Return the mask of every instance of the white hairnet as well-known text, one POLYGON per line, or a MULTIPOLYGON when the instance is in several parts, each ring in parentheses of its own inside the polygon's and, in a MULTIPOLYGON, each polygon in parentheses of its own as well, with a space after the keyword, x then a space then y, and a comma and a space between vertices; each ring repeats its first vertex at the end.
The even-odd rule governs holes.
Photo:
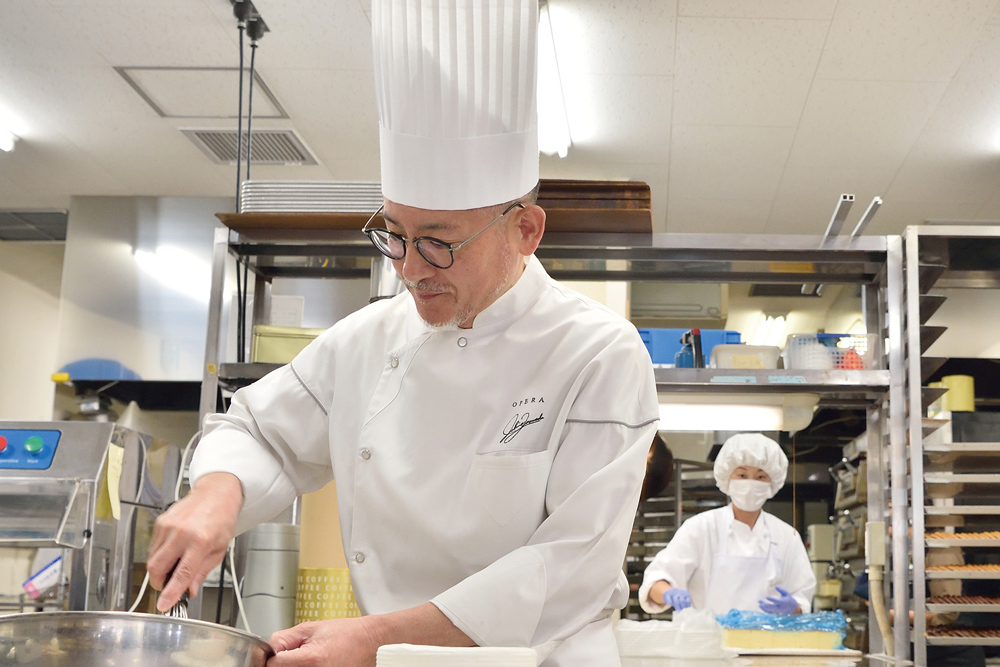
POLYGON ((728 495, 730 478, 737 467, 744 466, 752 466, 764 470, 771 479, 771 498, 785 483, 788 465, 787 457, 775 441, 759 433, 736 434, 727 440, 719 452, 714 465, 714 475, 719 489, 728 495))

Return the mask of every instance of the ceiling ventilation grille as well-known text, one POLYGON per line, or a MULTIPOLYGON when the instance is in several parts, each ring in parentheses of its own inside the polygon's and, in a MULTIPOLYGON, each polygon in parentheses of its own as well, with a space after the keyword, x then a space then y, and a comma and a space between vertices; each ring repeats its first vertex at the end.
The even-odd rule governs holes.
POLYGON ((0 210, 0 241, 66 241, 68 215, 67 211, 20 211, 0 210))
MULTIPOLYGON (((251 164, 292 165, 317 165, 316 160, 293 130, 264 130, 252 131, 252 149, 251 164)), ((181 131, 193 142, 216 164, 237 164, 237 130, 223 130, 191 129, 181 131)), ((243 155, 245 160, 247 146, 246 137, 244 132, 243 155)))

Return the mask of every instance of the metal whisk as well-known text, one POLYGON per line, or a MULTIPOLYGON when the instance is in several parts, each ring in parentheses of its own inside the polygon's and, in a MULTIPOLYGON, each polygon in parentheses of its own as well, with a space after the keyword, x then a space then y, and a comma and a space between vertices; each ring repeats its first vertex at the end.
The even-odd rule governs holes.
POLYGON ((163 614, 166 616, 172 618, 187 619, 188 617, 188 593, 184 592, 179 601, 163 614))
MULTIPOLYGON (((169 617, 183 619, 188 619, 188 595, 187 591, 184 591, 177 603, 176 603, 162 615, 169 617)), ((176 566, 167 574, 164 584, 168 583, 172 577, 176 566)))

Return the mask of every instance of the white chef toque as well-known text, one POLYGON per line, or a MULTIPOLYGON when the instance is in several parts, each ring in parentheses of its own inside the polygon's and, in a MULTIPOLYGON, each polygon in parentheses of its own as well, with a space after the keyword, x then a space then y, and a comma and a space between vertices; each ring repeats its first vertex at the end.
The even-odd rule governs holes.
POLYGON ((380 127, 382 193, 388 200, 413 207, 435 210, 462 210, 496 205, 517 199, 535 188, 539 174, 536 101, 538 0, 373 0, 372 11, 375 81, 380 127))

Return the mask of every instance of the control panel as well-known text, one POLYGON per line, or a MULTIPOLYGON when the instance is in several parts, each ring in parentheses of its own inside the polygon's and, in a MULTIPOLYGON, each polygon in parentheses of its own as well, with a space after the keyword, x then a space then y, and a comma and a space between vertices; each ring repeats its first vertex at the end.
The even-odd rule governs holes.
POLYGON ((0 470, 47 470, 51 465, 62 433, 57 430, 13 429, 0 429, 0 470))

